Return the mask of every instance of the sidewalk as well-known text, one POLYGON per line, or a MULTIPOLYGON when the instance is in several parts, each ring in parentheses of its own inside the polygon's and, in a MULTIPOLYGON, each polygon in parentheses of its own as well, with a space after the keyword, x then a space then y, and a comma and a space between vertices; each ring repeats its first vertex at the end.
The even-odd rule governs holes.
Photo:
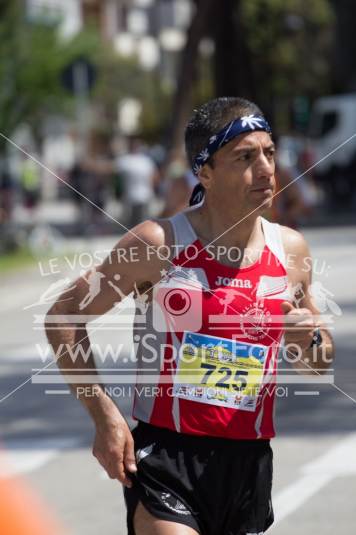
POLYGON ((49 225, 58 230, 66 236, 71 236, 86 233, 83 228, 85 223, 83 219, 87 220, 88 233, 92 233, 93 229, 102 234, 113 234, 117 233, 118 226, 123 231, 122 227, 114 221, 124 222, 125 216, 125 210, 123 204, 116 201, 109 201, 104 208, 104 213, 88 204, 88 208, 84 215, 74 201, 65 199, 51 201, 45 200, 40 202, 32 215, 23 206, 17 205, 13 212, 13 221, 22 228, 27 229, 34 225, 49 225))
MULTIPOLYGON (((38 205, 35 215, 35 222, 38 224, 47 224, 52 226, 61 232, 66 236, 73 236, 99 234, 103 235, 123 233, 128 225, 128 219, 127 209, 123 202, 110 199, 106 204, 103 209, 105 213, 101 212, 97 208, 88 206, 89 209, 86 215, 88 222, 86 232, 83 220, 83 215, 74 201, 67 199, 61 199, 52 201, 44 200, 38 205)), ((356 212, 336 213, 333 211, 317 211, 306 222, 301 228, 308 228, 351 225, 356 225, 356 212)), ((13 216, 13 220, 23 228, 27 228, 33 224, 33 220, 27 211, 22 206, 18 206, 14 209, 13 216)), ((154 199, 150 204, 149 211, 151 216, 157 216, 162 207, 162 201, 159 199, 154 199)))

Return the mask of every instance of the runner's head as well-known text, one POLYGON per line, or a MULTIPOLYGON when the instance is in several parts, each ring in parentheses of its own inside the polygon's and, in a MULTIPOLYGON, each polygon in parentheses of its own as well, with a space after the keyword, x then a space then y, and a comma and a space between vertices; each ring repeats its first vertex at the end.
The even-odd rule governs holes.
MULTIPOLYGON (((194 189, 190 202, 191 206, 201 201, 207 189, 212 191, 218 187, 224 187, 225 179, 218 178, 222 172, 225 178, 227 174, 244 175, 243 180, 255 190, 258 184, 271 186, 274 181, 274 162, 270 155, 274 148, 271 139, 271 130, 261 111, 256 104, 244 99, 236 97, 222 97, 210 101, 195 110, 192 117, 187 126, 185 134, 185 141, 187 156, 193 170, 200 180, 200 184, 194 189), (246 148, 247 152, 234 164, 232 151, 243 141, 241 148, 246 148), (224 169, 220 164, 224 163, 224 169), (265 179, 260 181, 259 177, 265 179)), ((256 195, 254 201, 258 199, 256 195)))

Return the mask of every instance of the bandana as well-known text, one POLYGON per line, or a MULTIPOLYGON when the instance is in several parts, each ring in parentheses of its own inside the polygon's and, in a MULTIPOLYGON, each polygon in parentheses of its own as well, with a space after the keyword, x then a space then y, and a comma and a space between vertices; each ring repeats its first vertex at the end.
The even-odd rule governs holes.
MULTIPOLYGON (((193 169, 194 174, 198 175, 203 166, 215 152, 216 152, 233 139, 242 133, 254 131, 265 131, 270 134, 272 133, 270 126, 264 117, 252 114, 232 121, 216 134, 211 137, 207 146, 199 154, 194 160, 193 169)), ((190 201, 190 205, 196 204, 202 201, 204 196, 204 188, 201 184, 197 184, 194 189, 190 201)))

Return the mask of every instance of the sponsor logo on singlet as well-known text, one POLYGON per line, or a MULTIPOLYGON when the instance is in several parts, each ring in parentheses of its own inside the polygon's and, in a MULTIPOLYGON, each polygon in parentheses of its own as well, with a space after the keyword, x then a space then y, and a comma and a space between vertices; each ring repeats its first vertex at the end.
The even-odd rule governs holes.
POLYGON ((252 284, 250 280, 248 279, 241 279, 233 278, 218 276, 216 280, 215 281, 215 285, 218 286, 227 286, 239 288, 252 288, 252 284))
POLYGON ((270 332, 273 323, 270 311, 265 307, 263 302, 261 301, 245 307, 242 311, 240 322, 241 329, 247 339, 257 341, 269 335, 269 330, 270 332))

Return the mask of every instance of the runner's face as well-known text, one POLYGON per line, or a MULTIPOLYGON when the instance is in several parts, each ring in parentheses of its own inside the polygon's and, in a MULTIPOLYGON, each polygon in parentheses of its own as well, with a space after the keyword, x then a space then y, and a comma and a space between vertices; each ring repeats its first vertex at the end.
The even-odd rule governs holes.
POLYGON ((269 134, 263 131, 244 133, 234 139, 214 155, 214 166, 211 170, 210 192, 214 199, 226 208, 229 206, 246 210, 252 210, 263 204, 262 210, 271 207, 273 194, 275 189, 275 162, 274 157, 275 147, 269 134))

